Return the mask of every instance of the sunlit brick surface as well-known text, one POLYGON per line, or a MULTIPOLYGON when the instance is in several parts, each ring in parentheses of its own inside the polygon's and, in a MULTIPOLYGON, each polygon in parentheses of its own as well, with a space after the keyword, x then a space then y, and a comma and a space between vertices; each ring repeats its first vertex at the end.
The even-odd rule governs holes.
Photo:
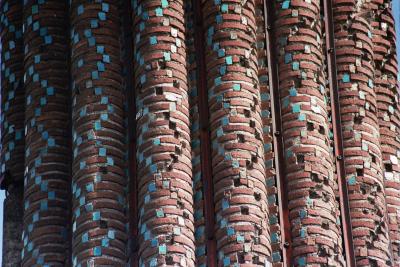
POLYGON ((187 266, 212 267, 243 266, 398 266, 400 243, 400 116, 394 22, 390 1, 384 0, 173 0, 69 0, 3 0, 0 5, 1 41, 1 188, 6 189, 3 258, 5 267, 18 266, 187 266))

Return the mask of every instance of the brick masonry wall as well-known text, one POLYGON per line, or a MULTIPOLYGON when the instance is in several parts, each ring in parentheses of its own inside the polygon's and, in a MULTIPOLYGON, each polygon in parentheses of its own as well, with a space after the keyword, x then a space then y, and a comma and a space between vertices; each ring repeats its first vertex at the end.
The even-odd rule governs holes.
POLYGON ((399 224, 400 119, 394 25, 390 3, 384 0, 333 0, 334 29, 336 64, 339 98, 337 104, 330 94, 329 73, 325 37, 323 0, 278 0, 265 6, 264 0, 203 0, 199 2, 178 0, 82 1, 29 0, 22 3, 12 0, 3 0, 1 4, 1 85, 2 124, 1 185, 9 191, 5 204, 4 247, 4 266, 194 266, 346 266, 345 244, 354 243, 356 266, 399 266, 400 229, 399 224), (344 151, 345 178, 338 176, 333 142, 331 106, 340 105, 344 151), (344 199, 338 186, 343 178, 348 186, 352 240, 345 240, 340 203, 344 199), (270 26, 265 20, 266 15, 272 18, 270 26))
POLYGON ((255 50, 256 34, 255 1, 247 1, 243 4, 231 2, 213 1, 203 1, 204 27, 206 31, 206 53, 207 83, 209 99, 210 123, 212 146, 214 191, 216 219, 216 231, 218 258, 218 266, 229 266, 234 263, 260 265, 267 265, 271 254, 268 221, 268 213, 267 194, 261 113, 261 101, 256 48, 255 50))

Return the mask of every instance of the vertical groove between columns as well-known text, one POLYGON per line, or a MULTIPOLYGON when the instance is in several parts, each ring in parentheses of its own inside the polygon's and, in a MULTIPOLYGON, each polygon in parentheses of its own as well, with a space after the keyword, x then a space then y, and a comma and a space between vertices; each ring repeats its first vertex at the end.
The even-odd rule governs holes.
POLYGON ((200 137, 201 169, 205 206, 206 235, 207 241, 206 245, 207 249, 207 266, 211 267, 216 266, 217 259, 215 234, 214 191, 212 173, 210 130, 209 119, 207 84, 204 41, 204 30, 202 5, 200 0, 194 0, 194 10, 195 36, 194 40, 196 52, 197 80, 198 106, 200 129, 200 137))
POLYGON ((129 214, 130 222, 129 220, 130 232, 129 237, 130 241, 128 249, 130 250, 128 254, 129 258, 129 266, 134 267, 139 267, 138 256, 139 241, 138 238, 138 197, 137 184, 138 180, 136 151, 137 147, 136 136, 136 97, 134 84, 135 84, 133 72, 133 44, 132 10, 131 1, 126 1, 122 0, 123 6, 122 14, 124 23, 123 28, 125 48, 124 60, 123 61, 126 67, 125 77, 127 93, 126 91, 128 106, 128 112, 127 116, 128 122, 128 127, 129 143, 128 147, 129 161, 129 214))
POLYGON ((292 239, 291 239, 289 214, 287 188, 285 177, 285 166, 284 147, 282 131, 281 109, 279 89, 278 64, 276 54, 274 50, 276 43, 274 40, 275 32, 273 25, 274 19, 274 10, 272 1, 267 0, 263 0, 265 31, 265 42, 267 53, 267 55, 270 95, 271 101, 273 141, 275 155, 274 159, 276 171, 276 177, 278 196, 279 218, 279 222, 281 234, 280 240, 281 238, 282 260, 283 266, 292 266, 292 261, 291 257, 292 253, 292 239))
POLYGON ((336 57, 334 39, 334 26, 332 10, 332 0, 323 0, 325 20, 326 42, 328 72, 330 96, 331 100, 331 114, 334 139, 334 151, 336 159, 336 168, 339 192, 339 197, 341 214, 342 228, 346 262, 348 267, 355 267, 355 258, 350 213, 348 193, 346 178, 344 154, 343 151, 343 144, 342 127, 340 111, 339 89, 338 86, 336 64, 336 57))

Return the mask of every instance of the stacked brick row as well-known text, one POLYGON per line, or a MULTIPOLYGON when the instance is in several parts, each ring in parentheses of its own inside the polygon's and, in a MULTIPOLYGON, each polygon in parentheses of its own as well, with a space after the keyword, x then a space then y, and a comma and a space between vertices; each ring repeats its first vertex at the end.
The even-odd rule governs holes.
POLYGON ((201 155, 200 122, 199 103, 198 72, 197 60, 199 56, 195 48, 195 37, 194 12, 193 2, 188 0, 185 4, 186 23, 185 25, 187 33, 186 36, 187 57, 188 80, 188 87, 190 110, 191 147, 192 151, 193 184, 193 203, 194 207, 195 241, 196 266, 203 267, 207 266, 207 251, 206 246, 207 240, 205 223, 206 225, 205 210, 204 187, 201 168, 201 155))
POLYGON ((72 105, 72 139, 73 143, 72 186, 72 266, 123 266, 127 260, 126 252, 127 230, 127 203, 126 199, 127 183, 126 176, 127 172, 126 145, 126 130, 124 109, 125 101, 123 85, 120 36, 121 26, 119 1, 99 1, 93 2, 74 0, 70 3, 71 43, 72 105))
POLYGON ((218 266, 230 266, 241 264, 249 264, 261 266, 269 265, 271 252, 268 224, 268 210, 262 127, 260 89, 258 76, 257 57, 255 48, 256 36, 255 1, 245 1, 241 3, 234 1, 209 1, 203 1, 203 18, 205 34, 207 81, 209 101, 211 140, 212 138, 212 162, 214 189, 218 266))
POLYGON ((256 42, 258 70, 258 78, 260 83, 261 105, 261 116, 263 124, 263 140, 266 175, 266 181, 268 193, 269 218, 272 258, 273 266, 281 266, 282 260, 282 255, 281 248, 282 244, 281 236, 279 208, 278 197, 277 178, 275 174, 274 158, 276 156, 273 149, 273 140, 272 136, 273 132, 272 123, 270 94, 269 79, 267 53, 266 48, 266 35, 264 10, 264 4, 262 0, 257 0, 255 12, 256 16, 256 42))
POLYGON ((25 98, 23 84, 23 60, 24 56, 23 51, 22 26, 22 2, 15 0, 1 1, 0 9, 2 14, 0 18, 0 24, 2 29, 1 36, 1 46, 2 50, 1 59, 1 75, 2 79, 1 84, 1 135, 2 140, 1 159, 1 172, 3 179, 2 184, 7 190, 9 194, 4 204, 4 216, 3 237, 4 242, 3 249, 3 261, 6 267, 20 265, 20 259, 22 223, 22 210, 18 208, 22 206, 23 185, 22 187, 24 164, 24 124, 25 98))
POLYGON ((329 127, 324 70, 320 13, 320 0, 308 0, 306 1, 284 1, 276 4, 276 38, 278 42, 280 94, 282 110, 283 132, 286 166, 286 180, 289 199, 289 206, 293 252, 292 263, 297 266, 316 265, 344 266, 338 204, 335 198, 336 181, 334 175, 334 167, 329 145, 329 127))
POLYGON ((185 37, 184 5, 182 0, 173 1, 165 0, 157 1, 139 0, 133 2, 134 46, 134 63, 137 118, 137 157, 138 197, 139 225, 139 264, 148 266, 167 265, 194 266, 195 262, 194 218, 193 201, 191 149, 187 70, 185 37))
MULTIPOLYGON (((5 206, 5 266, 125 266, 127 262, 141 266, 207 266, 213 259, 210 239, 208 213, 215 213, 216 266, 284 266, 282 248, 289 245, 292 254, 287 266, 345 266, 341 232, 337 180, 331 145, 329 100, 324 52, 324 31, 321 27, 321 0, 275 0, 274 28, 279 76, 279 93, 284 132, 275 134, 283 137, 285 152, 285 189, 289 198, 288 203, 278 203, 278 192, 274 161, 271 96, 269 80, 263 0, 203 0, 199 2, 178 0, 133 0, 129 11, 127 1, 98 0, 94 1, 75 0, 67 1, 45 0, 5 0, 0 3, 2 88, 1 93, 2 122, 1 184, 10 193, 5 206), (203 145, 208 144, 202 119, 208 115, 198 113, 205 107, 209 109, 209 123, 212 152, 212 167, 200 160, 208 157, 203 145), (204 32, 204 54, 197 50, 199 25, 193 25, 201 15, 204 32), (134 154, 130 179, 137 189, 128 198, 128 151, 134 154), (292 243, 281 244, 282 223, 290 223, 292 243), (213 192, 206 192, 204 171, 212 171, 213 192), (286 204, 289 208, 289 222, 280 222, 279 204, 285 212, 286 204), (136 100, 133 114, 127 114, 127 95, 136 100), (138 229, 138 235, 131 235, 133 245, 128 244, 129 223, 133 223, 131 231, 138 229), (208 94, 208 105, 203 101, 204 83, 208 94), (133 127, 130 132, 131 148, 127 147, 128 127, 133 127), (207 201, 213 195, 215 210, 207 201), (24 181, 24 199, 19 186, 24 181), (192 6, 200 2, 201 12, 192 6), (206 73, 200 70, 204 58, 206 73)), ((400 167, 400 119, 394 25, 389 0, 334 0, 335 38, 346 173, 357 266, 396 266, 400 264, 400 167)))
POLYGON ((374 71, 373 30, 370 22, 371 10, 359 1, 351 0, 342 1, 334 0, 335 38, 341 112, 346 172, 346 178, 348 185, 354 248, 358 266, 386 266, 391 263, 390 246, 386 216, 386 208, 383 179, 382 164, 382 154, 380 149, 377 102, 374 87, 374 71))
POLYGON ((368 8, 373 10, 373 20, 370 22, 372 27, 374 53, 375 69, 374 89, 376 94, 380 132, 380 139, 382 154, 386 200, 388 216, 389 234, 392 246, 393 256, 393 266, 400 266, 400 172, 399 162, 400 152, 400 121, 399 100, 397 78, 398 71, 397 66, 396 51, 395 47, 396 43, 394 25, 394 21, 390 5, 390 1, 372 1, 368 8))
POLYGON ((22 254, 22 266, 32 266, 45 264, 55 266, 63 266, 68 265, 69 251, 68 233, 69 203, 70 174, 69 123, 69 106, 68 67, 67 63, 68 55, 67 28, 68 24, 66 3, 62 1, 50 0, 32 0, 24 2, 23 18, 24 64, 24 78, 26 106, 25 119, 25 157, 24 198, 23 208, 24 212, 24 221, 22 237, 23 245, 22 254))

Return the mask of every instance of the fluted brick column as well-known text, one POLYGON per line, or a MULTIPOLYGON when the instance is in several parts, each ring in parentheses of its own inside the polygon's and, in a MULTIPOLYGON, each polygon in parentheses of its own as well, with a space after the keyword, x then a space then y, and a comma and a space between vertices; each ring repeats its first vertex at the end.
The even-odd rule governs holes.
POLYGON ((23 21, 24 27, 23 35, 25 56, 24 61, 24 79, 26 106, 25 119, 25 154, 24 223, 22 238, 24 247, 22 251, 22 266, 46 265, 57 266, 69 266, 69 231, 70 147, 70 132, 68 56, 68 22, 67 1, 51 0, 25 0, 23 21))
POLYGON ((285 145, 286 171, 286 180, 288 189, 293 255, 292 264, 302 266, 322 263, 337 266, 344 266, 338 204, 335 197, 337 182, 334 173, 334 165, 329 143, 329 114, 327 102, 326 74, 324 72, 324 57, 322 29, 322 24, 320 18, 321 2, 316 0, 307 1, 285 1, 276 4, 277 19, 275 23, 279 57, 279 69, 280 95, 282 108, 283 136, 285 145))
POLYGON ((73 204, 72 213, 72 256, 73 266, 97 265, 104 266, 123 266, 127 261, 127 201, 126 197, 127 189, 127 173, 125 107, 125 95, 123 89, 123 79, 121 55, 121 10, 120 1, 99 1, 93 2, 74 0, 70 3, 72 98, 72 137, 73 141, 72 186, 72 200, 73 204))
POLYGON ((194 266, 195 262, 194 217, 192 178, 192 163, 188 91, 186 36, 184 21, 184 1, 180 0, 174 1, 165 0, 159 1, 139 0, 133 2, 134 52, 134 65, 137 118, 137 159, 139 230, 139 263, 152 266, 165 264, 194 266))
POLYGON ((400 182, 400 167, 399 163, 400 153, 400 119, 398 87, 397 78, 398 68, 396 54, 396 41, 393 16, 390 1, 380 1, 376 0, 371 2, 367 8, 372 10, 372 20, 370 21, 372 28, 375 68, 374 88, 377 100, 377 116, 379 124, 380 140, 382 155, 383 170, 388 219, 389 234, 393 256, 393 265, 396 266, 400 265, 400 182))
POLYGON ((352 0, 344 1, 334 0, 334 13, 337 65, 339 84, 339 93, 343 131, 346 174, 349 192, 350 210, 357 266, 385 265, 391 263, 391 254, 386 213, 386 203, 384 191, 384 182, 382 166, 382 153, 380 145, 378 118, 378 108, 374 82, 375 72, 373 38, 373 28, 370 23, 371 17, 371 11, 366 4, 361 1, 352 0))
POLYGON ((268 222, 268 211, 265 160, 261 112, 261 101, 256 50, 254 45, 256 41, 256 30, 255 1, 246 1, 242 4, 231 1, 203 1, 203 16, 206 44, 206 62, 210 117, 210 125, 212 144, 212 155, 216 225, 216 232, 218 259, 218 266, 231 266, 237 264, 269 265, 271 252, 268 222))

